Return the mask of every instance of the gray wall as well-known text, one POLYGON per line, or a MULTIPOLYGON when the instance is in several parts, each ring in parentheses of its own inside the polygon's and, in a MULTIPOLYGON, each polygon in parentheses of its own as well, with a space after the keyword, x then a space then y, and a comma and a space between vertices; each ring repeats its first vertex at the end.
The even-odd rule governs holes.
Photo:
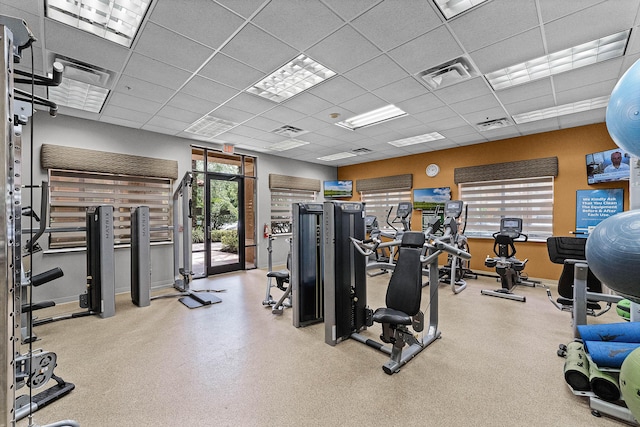
MULTIPOLYGON (((34 184, 38 184, 47 179, 47 171, 40 167, 40 147, 43 143, 165 159, 177 160, 179 167, 179 180, 191 167, 191 144, 213 148, 221 148, 216 144, 189 140, 181 138, 61 115, 53 119, 43 112, 38 112, 33 118, 33 170, 31 170, 31 123, 23 129, 23 184, 29 183, 32 171, 34 184)), ((244 152, 257 157, 257 214, 259 235, 257 236, 258 252, 257 264, 259 268, 267 268, 267 240, 262 237, 262 226, 270 220, 270 195, 267 176, 272 173, 327 180, 337 179, 337 168, 295 161, 285 158, 258 153, 244 152)), ((49 253, 45 251, 33 255, 33 273, 37 274, 59 265, 64 272, 64 277, 34 289, 34 301, 51 300, 58 302, 75 301, 86 288, 86 251, 49 253)), ((173 285, 173 249, 171 244, 152 246, 151 254, 152 270, 152 288, 164 287, 173 285)), ((128 292, 130 288, 130 252, 128 248, 118 248, 115 253, 116 293, 128 292)), ((274 242, 273 261, 275 266, 285 264, 288 247, 285 239, 279 238, 274 242)), ((35 188, 33 205, 39 213, 40 190, 35 188)), ((23 189, 22 206, 31 205, 28 189, 23 189)), ((45 250, 48 238, 45 234, 38 242, 45 250)), ((28 219, 23 218, 23 229, 29 227, 28 219)))

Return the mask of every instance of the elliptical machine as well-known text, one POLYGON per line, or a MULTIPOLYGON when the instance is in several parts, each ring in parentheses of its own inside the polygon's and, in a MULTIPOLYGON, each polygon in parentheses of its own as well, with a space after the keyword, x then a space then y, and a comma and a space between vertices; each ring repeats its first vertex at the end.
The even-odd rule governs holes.
POLYGON ((519 301, 526 302, 526 297, 514 294, 512 290, 528 278, 522 272, 527 264, 528 258, 523 261, 515 258, 516 250, 514 242, 526 242, 528 239, 528 235, 522 233, 522 218, 501 218, 500 225, 500 231, 493 234, 494 242, 493 250, 496 257, 487 257, 485 260, 485 266, 492 268, 496 268, 502 287, 496 290, 481 290, 481 294, 519 301))
MULTIPOLYGON (((466 219, 464 228, 459 231, 459 221, 466 206, 461 200, 453 200, 445 202, 444 214, 445 218, 444 223, 444 234, 440 239, 448 242, 455 247, 465 252, 469 252, 469 248, 467 239, 464 233, 466 225, 466 219)), ((471 274, 469 267, 469 260, 458 257, 448 252, 447 260, 447 264, 439 269, 439 279, 441 283, 450 283, 453 293, 457 294, 463 291, 467 285, 464 279, 466 275, 471 274)))

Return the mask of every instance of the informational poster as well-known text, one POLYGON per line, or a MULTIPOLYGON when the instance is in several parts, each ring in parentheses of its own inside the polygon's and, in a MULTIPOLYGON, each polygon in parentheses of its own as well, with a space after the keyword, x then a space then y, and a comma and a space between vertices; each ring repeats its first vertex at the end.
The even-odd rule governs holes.
POLYGON ((588 235, 600 222, 609 217, 623 211, 624 196, 623 189, 603 189, 599 190, 578 190, 576 196, 576 234, 580 237, 588 237, 588 235))

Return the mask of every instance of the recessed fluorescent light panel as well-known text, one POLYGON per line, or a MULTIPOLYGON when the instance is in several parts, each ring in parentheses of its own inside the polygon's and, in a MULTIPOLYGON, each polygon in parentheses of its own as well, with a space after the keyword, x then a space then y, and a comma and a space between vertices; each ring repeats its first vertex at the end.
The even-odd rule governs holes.
POLYGON ((63 77, 60 85, 48 87, 48 96, 49 100, 55 103, 59 106, 64 106, 94 113, 100 112, 109 93, 108 89, 63 77))
POLYGON ((412 145, 422 143, 433 141, 446 138, 438 132, 429 133, 412 137, 396 140, 388 142, 390 144, 396 147, 400 147, 412 145))
POLYGON ((150 0, 45 0, 46 17, 91 33, 124 46, 130 47, 146 12, 150 4, 150 0))
POLYGON ((223 133, 237 125, 237 123, 232 122, 211 116, 207 115, 199 119, 184 131, 209 138, 212 138, 222 133, 223 133))
POLYGON ((281 102, 297 94, 310 88, 335 75, 335 72, 320 64, 303 54, 301 54, 292 61, 246 90, 248 92, 269 99, 276 102, 281 102))
POLYGON ((340 122, 337 122, 336 125, 352 130, 354 130, 368 126, 380 123, 407 115, 407 113, 393 105, 389 105, 360 115, 359 115, 340 122))
POLYGON ((275 151, 285 151, 291 149, 309 144, 309 142, 294 139, 290 139, 277 143, 273 144, 267 147, 268 150, 275 151))
POLYGON ((546 119, 580 112, 602 108, 606 108, 608 104, 610 96, 604 96, 595 98, 557 106, 547 108, 514 115, 512 117, 515 123, 519 124, 546 119))
POLYGON ((487 0, 434 0, 436 5, 447 20, 452 18, 457 15, 473 7, 486 1, 487 0))
POLYGON ((318 158, 317 159, 317 160, 328 161, 338 160, 340 159, 352 157, 356 156, 356 154, 349 152, 340 152, 342 153, 338 153, 331 155, 325 156, 318 158))
POLYGON ((630 34, 630 29, 622 32, 605 37, 570 48, 486 74, 485 76, 495 91, 564 72, 618 57, 624 54, 630 34))

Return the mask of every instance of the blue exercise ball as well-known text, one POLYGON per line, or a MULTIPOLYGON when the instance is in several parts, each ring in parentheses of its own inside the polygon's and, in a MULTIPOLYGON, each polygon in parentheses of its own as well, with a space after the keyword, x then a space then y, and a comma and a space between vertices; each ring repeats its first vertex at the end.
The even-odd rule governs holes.
POLYGON ((637 157, 640 157, 640 60, 638 60, 626 71, 617 83, 612 91, 606 111, 606 126, 611 137, 618 146, 627 152, 637 157))
POLYGON ((619 376, 620 389, 625 402, 631 413, 636 419, 640 419, 640 347, 630 353, 624 360, 622 364, 619 376))
POLYGON ((586 257, 589 267, 595 275, 599 279, 608 287, 633 302, 640 303, 640 210, 633 210, 616 214, 604 220, 596 226, 589 236, 586 243, 586 257))

